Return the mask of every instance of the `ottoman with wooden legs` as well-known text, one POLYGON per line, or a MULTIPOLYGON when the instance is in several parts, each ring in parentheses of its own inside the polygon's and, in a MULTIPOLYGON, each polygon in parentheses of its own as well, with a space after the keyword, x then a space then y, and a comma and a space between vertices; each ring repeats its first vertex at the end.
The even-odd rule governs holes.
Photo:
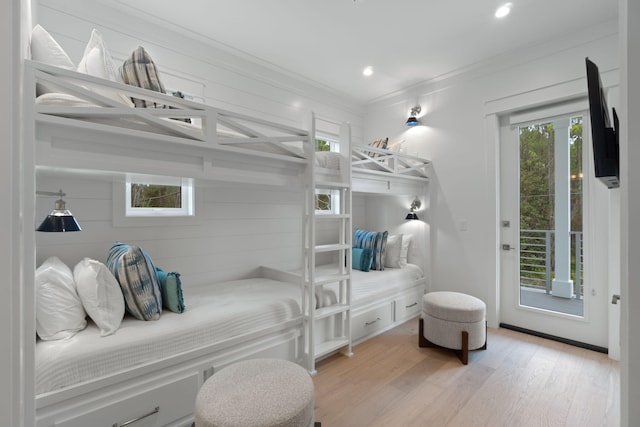
POLYGON ((483 301, 475 297, 459 292, 440 291, 427 293, 423 296, 422 315, 419 321, 419 347, 433 347, 437 346, 455 350, 463 364, 468 364, 468 351, 479 349, 486 349, 486 307, 483 301))

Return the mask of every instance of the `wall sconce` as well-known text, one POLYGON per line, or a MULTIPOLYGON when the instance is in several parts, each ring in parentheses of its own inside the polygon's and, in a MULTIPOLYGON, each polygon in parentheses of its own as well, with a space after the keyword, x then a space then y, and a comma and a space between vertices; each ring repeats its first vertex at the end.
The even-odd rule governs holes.
POLYGON ((417 210, 420 209, 421 205, 420 199, 419 201, 417 197, 411 202, 410 208, 410 212, 406 215, 405 220, 417 220, 419 219, 416 213, 417 210))
POLYGON ((81 228, 71 212, 65 208, 65 202, 62 198, 67 195, 61 190, 57 192, 36 191, 36 195, 58 196, 54 208, 49 215, 45 218, 41 224, 36 230, 43 232, 64 232, 81 231, 81 228))
POLYGON ((418 120, 417 116, 421 111, 421 106, 417 105, 411 109, 410 115, 406 122, 406 126, 410 126, 411 127, 416 126, 421 124, 422 123, 418 120))

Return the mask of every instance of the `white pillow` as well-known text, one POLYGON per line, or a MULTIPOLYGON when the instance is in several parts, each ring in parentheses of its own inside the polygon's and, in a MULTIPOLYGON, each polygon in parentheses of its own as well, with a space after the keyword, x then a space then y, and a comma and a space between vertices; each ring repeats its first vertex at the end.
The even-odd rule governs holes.
POLYGON ((44 340, 56 340, 69 338, 86 327, 86 315, 76 289, 72 272, 58 257, 50 257, 35 272, 36 298, 36 331, 39 337, 44 340))
MULTIPOLYGON (((112 58, 104 42, 101 34, 95 29, 93 29, 90 39, 85 48, 84 55, 78 66, 77 71, 83 73, 96 77, 116 82, 121 82, 118 78, 113 62, 112 58)), ((97 93, 133 108, 133 104, 129 97, 118 93, 114 90, 106 89, 92 89, 97 93)))
POLYGON ((402 268, 406 267, 407 263, 409 246, 410 246, 412 235, 408 235, 404 234, 406 235, 402 235, 402 242, 401 247, 399 264, 400 268, 402 268))
POLYGON ((400 260, 402 244, 402 233, 397 235, 388 235, 385 252, 385 259, 384 266, 391 268, 400 268, 400 260))
MULTIPOLYGON (((74 70, 77 68, 64 50, 48 32, 40 25, 36 25, 32 31, 30 43, 30 54, 32 60, 69 70, 74 70)), ((45 93, 54 92, 60 92, 53 87, 50 87, 45 84, 38 83, 36 87, 36 92, 37 96, 45 93)))
POLYGON ((124 316, 125 308, 124 298, 119 284, 113 275, 103 263, 89 258, 84 258, 75 266, 73 274, 77 287, 78 294, 87 313, 99 328, 102 336, 110 335, 116 332, 120 325, 124 316))

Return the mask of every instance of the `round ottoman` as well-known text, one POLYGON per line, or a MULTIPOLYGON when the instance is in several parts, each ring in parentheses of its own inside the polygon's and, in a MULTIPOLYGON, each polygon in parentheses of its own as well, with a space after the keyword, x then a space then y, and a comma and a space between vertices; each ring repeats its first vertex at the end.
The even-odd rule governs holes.
POLYGON ((443 291, 427 293, 423 296, 422 313, 419 328, 419 347, 429 347, 438 346, 455 350, 464 365, 468 364, 468 350, 486 349, 486 307, 483 301, 475 297, 463 293, 443 291))
POLYGON ((276 359, 256 359, 237 362, 212 375, 203 385, 197 395, 195 407, 195 427, 306 427, 313 426, 314 406, 314 389, 313 382, 308 372, 300 366, 292 362, 276 359))

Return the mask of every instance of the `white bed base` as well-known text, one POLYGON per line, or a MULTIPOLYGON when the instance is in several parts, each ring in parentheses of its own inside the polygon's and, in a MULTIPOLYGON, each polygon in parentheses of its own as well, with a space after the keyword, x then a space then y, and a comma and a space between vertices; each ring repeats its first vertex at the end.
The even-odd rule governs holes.
MULTIPOLYGON (((425 276, 411 281, 401 286, 402 290, 384 293, 382 292, 371 298, 353 301, 351 305, 351 336, 353 345, 363 342, 399 325, 419 315, 422 308, 422 297, 428 290, 428 282, 425 276)), ((260 271, 262 276, 270 279, 294 283, 299 280, 299 275, 294 272, 284 271, 277 269, 261 266, 260 271)), ((324 318, 316 324, 314 339, 317 344, 321 343, 332 336, 336 325, 332 323, 332 318, 324 318)), ((367 274, 379 274, 375 270, 367 274)), ((321 358, 327 357, 334 353, 330 353, 321 358)))
POLYGON ((109 376, 36 396, 36 426, 41 427, 54 427, 120 426, 129 421, 140 418, 140 424, 130 425, 159 426, 190 426, 193 421, 193 409, 197 391, 207 378, 228 364, 241 360, 260 357, 274 357, 302 363, 302 342, 303 326, 301 317, 275 326, 215 343, 200 349, 136 367, 109 376))

